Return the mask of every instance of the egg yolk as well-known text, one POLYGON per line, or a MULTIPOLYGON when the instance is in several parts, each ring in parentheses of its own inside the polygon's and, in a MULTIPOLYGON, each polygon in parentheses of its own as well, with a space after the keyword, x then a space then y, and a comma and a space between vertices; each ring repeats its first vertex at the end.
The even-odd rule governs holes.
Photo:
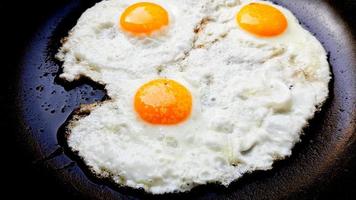
POLYGON ((238 13, 236 17, 237 22, 240 26, 242 28, 247 31, 251 33, 259 36, 266 37, 276 36, 282 33, 286 30, 288 24, 285 16, 276 8, 272 6, 265 4, 256 3, 252 3, 243 7, 238 13))
POLYGON ((134 34, 149 34, 169 24, 169 16, 167 11, 159 5, 153 3, 147 2, 141 2, 132 5, 127 8, 126 9, 121 16, 120 20, 120 24, 123 29, 134 34))
POLYGON ((173 80, 167 79, 156 79, 158 80, 153 80, 145 84, 139 88, 134 98, 134 106, 136 111, 141 118, 145 121, 152 124, 161 125, 170 125, 177 124, 187 119, 191 113, 192 105, 192 96, 188 89, 179 83, 173 80))

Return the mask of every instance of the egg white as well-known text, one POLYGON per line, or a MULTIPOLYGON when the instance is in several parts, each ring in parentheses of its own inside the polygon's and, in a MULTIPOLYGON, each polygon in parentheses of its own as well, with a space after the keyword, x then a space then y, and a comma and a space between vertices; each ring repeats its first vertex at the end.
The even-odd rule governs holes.
POLYGON ((154 1, 167 8, 174 21, 166 30, 151 36, 161 43, 153 45, 143 42, 141 38, 129 35, 114 24, 106 34, 101 25, 118 23, 119 13, 134 1, 112 0, 101 2, 84 13, 62 47, 57 57, 64 62, 62 78, 72 81, 83 75, 105 85, 110 100, 96 106, 87 117, 70 121, 68 143, 70 148, 78 153, 93 172, 99 176, 109 177, 118 184, 137 188, 142 188, 151 193, 157 194, 190 190, 194 186, 211 182, 221 183, 226 186, 247 172, 270 169, 274 160, 290 156, 292 147, 298 141, 303 128, 325 100, 327 96, 330 73, 325 51, 318 40, 301 27, 291 12, 284 8, 267 2, 263 2, 277 7, 288 19, 288 29, 281 35, 271 38, 262 38, 248 33, 240 28, 235 21, 236 14, 242 6, 252 1, 217 0, 209 1, 154 1), (178 125, 168 126, 151 125, 145 122, 134 111, 133 100, 137 89, 148 81, 162 77, 175 80, 184 85, 193 95, 193 109, 190 118, 178 125), (101 35, 96 32, 98 28, 101 35))

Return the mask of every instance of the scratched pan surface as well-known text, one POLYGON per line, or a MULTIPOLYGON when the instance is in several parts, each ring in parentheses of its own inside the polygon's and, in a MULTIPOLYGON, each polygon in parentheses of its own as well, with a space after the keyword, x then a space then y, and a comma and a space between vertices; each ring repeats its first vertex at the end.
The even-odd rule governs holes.
POLYGON ((81 104, 104 100, 106 96, 103 87, 87 80, 83 80, 75 84, 63 84, 57 77, 60 72, 60 63, 54 59, 54 55, 60 45, 60 41, 75 24, 80 15, 97 1, 72 0, 58 3, 58 8, 48 17, 40 20, 39 26, 23 48, 24 53, 19 58, 18 73, 16 83, 16 109, 18 114, 16 123, 19 128, 18 138, 23 141, 21 147, 25 149, 35 158, 34 163, 40 167, 45 166, 45 173, 49 173, 66 188, 78 197, 94 199, 147 199, 151 198, 168 199, 296 199, 309 198, 323 188, 336 177, 343 167, 343 163, 349 158, 350 148, 355 147, 356 67, 356 47, 351 28, 343 16, 345 11, 336 6, 333 1, 311 0, 278 0, 274 2, 286 7, 292 11, 306 28, 314 34, 321 41, 328 53, 333 75, 333 79, 330 84, 330 96, 323 109, 311 122, 300 142, 294 147, 292 156, 282 161, 278 161, 270 171, 260 171, 245 176, 227 188, 216 185, 201 186, 187 193, 153 196, 140 191, 124 188, 118 188, 104 181, 97 180, 88 173, 77 158, 66 151, 60 129, 75 108, 81 104))

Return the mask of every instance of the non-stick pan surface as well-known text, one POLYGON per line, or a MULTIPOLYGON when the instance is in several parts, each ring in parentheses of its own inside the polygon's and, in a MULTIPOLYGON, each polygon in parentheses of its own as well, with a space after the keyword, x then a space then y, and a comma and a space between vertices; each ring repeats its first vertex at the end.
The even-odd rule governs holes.
MULTIPOLYGON (((103 87, 88 80, 83 80, 78 83, 68 85, 58 79, 61 64, 53 58, 60 45, 60 41, 75 24, 80 15, 97 1, 91 0, 74 0, 70 1, 53 1, 57 6, 48 17, 38 18, 38 27, 34 28, 33 34, 21 48, 23 52, 17 56, 12 67, 16 68, 16 78, 13 83, 14 107, 11 111, 15 116, 11 124, 16 126, 16 138, 21 144, 16 146, 31 155, 33 165, 43 170, 56 180, 62 183, 62 187, 77 197, 96 199, 146 199, 150 198, 187 199, 301 199, 309 198, 324 188, 337 177, 351 157, 350 152, 355 147, 356 135, 355 130, 356 110, 356 48, 352 30, 352 23, 343 16, 355 16, 349 10, 341 9, 342 3, 334 1, 310 0, 276 0, 275 2, 290 9, 305 27, 314 34, 322 43, 328 52, 333 78, 330 84, 330 95, 321 112, 310 122, 310 126, 306 128, 302 141, 295 146, 291 157, 276 163, 271 171, 260 171, 245 176, 227 188, 216 185, 201 186, 187 193, 156 196, 146 194, 143 192, 125 188, 118 188, 90 176, 80 162, 64 148, 60 128, 75 108, 82 104, 100 101, 106 98, 103 87)), ((26 23, 25 17, 22 23, 26 23)))

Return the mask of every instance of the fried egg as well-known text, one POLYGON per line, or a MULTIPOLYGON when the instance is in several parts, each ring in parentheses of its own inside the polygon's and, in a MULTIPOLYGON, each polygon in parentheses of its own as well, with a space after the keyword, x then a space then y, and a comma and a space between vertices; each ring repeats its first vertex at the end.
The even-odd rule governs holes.
POLYGON ((66 39, 57 56, 63 63, 63 73, 59 76, 68 81, 75 81, 84 75, 104 85, 110 100, 91 105, 83 105, 70 120, 66 127, 68 147, 81 157, 87 166, 96 176, 108 178, 118 185, 141 189, 154 194, 188 191, 199 184, 216 183, 226 186, 248 172, 271 169, 274 161, 289 156, 294 145, 299 141, 303 128, 319 109, 327 97, 330 72, 325 50, 317 39, 300 25, 292 13, 285 8, 266 1, 236 0, 190 1, 186 0, 164 1, 147 1, 109 0, 100 2, 85 12, 66 39))
POLYGON ((143 77, 147 74, 154 73, 163 65, 167 65, 180 59, 191 49, 195 38, 194 28, 200 23, 203 8, 199 2, 186 0, 173 1, 155 0, 142 2, 137 0, 112 0, 108 1, 102 1, 86 11, 80 18, 77 24, 70 33, 57 56, 59 59, 65 61, 63 67, 63 72, 60 77, 69 81, 75 80, 82 76, 86 76, 94 80, 103 84, 107 84, 106 73, 121 71, 118 78, 139 78, 143 77))

